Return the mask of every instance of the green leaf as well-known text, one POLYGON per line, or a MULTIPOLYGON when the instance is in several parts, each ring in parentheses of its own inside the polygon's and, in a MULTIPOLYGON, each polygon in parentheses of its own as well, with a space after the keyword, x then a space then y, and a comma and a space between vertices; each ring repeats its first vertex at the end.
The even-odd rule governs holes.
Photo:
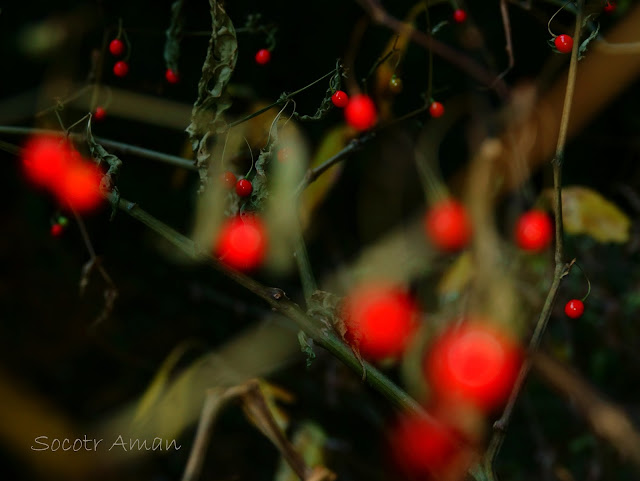
POLYGON ((211 133, 221 133, 226 127, 222 114, 231 106, 232 102, 226 93, 226 89, 236 65, 238 53, 238 47, 236 33, 233 24, 223 8, 216 0, 209 0, 212 20, 212 32, 206 57, 202 69, 202 73, 198 86, 198 97, 193 106, 191 122, 186 131, 189 135, 193 149, 197 154, 196 165, 201 169, 201 177, 206 176, 206 169, 211 155, 206 140, 211 133))
POLYGON ((171 22, 165 33, 166 37, 164 52, 164 58, 167 69, 170 69, 177 73, 178 71, 178 61, 180 53, 180 43, 182 39, 182 35, 184 24, 184 13, 183 8, 184 4, 184 0, 176 0, 171 7, 171 22))

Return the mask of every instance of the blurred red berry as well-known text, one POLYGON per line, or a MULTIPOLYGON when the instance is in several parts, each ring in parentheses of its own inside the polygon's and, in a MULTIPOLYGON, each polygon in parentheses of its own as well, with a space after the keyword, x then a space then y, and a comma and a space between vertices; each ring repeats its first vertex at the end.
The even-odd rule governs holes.
POLYGON ((260 65, 264 65, 270 62, 271 57, 271 53, 269 50, 265 49, 261 49, 256 53, 255 57, 255 61, 260 65))
POLYGON ((433 476, 437 478, 449 469, 461 447, 460 441, 453 429, 436 420, 417 416, 407 416, 402 418, 392 430, 389 439, 393 458, 403 472, 410 476, 414 476, 420 479, 429 479, 433 476))
POLYGON ((246 197, 250 196, 253 191, 253 187, 251 182, 246 179, 241 179, 236 182, 235 189, 238 196, 242 197, 246 197))
POLYGON ((172 84, 176 84, 178 83, 180 79, 178 73, 171 69, 167 69, 165 73, 165 77, 168 83, 172 84))
POLYGON ((410 341, 416 327, 417 309, 412 299, 405 291, 398 287, 379 283, 361 285, 349 293, 344 301, 342 314, 348 334, 348 338, 359 348, 361 354, 367 359, 378 360, 401 355, 410 341))
POLYGON ((63 232, 63 227, 60 223, 56 223, 51 226, 50 232, 53 237, 59 237, 63 232))
POLYGON ((516 343, 507 336, 495 328, 485 324, 475 323, 468 323, 458 327, 451 327, 435 340, 425 360, 425 370, 429 384, 435 395, 440 401, 470 405, 483 410, 490 411, 504 402, 511 390, 520 366, 520 350, 516 343))
POLYGON ((231 189, 236 185, 237 179, 235 175, 231 172, 227 171, 223 173, 222 177, 222 181, 225 187, 226 188, 230 190, 231 189))
POLYGON ((554 42, 556 49, 561 53, 571 53, 573 45, 573 40, 571 36, 564 34, 562 34, 555 37, 554 42))
POLYGON ((27 177, 34 183, 40 186, 51 188, 57 185, 72 161, 71 150, 69 146, 59 138, 48 136, 37 136, 30 139, 25 145, 22 156, 23 166, 27 177))
POLYGON ((583 315, 584 311, 584 305, 583 301, 577 299, 573 299, 568 302, 565 306, 565 314, 569 317, 573 319, 579 318, 583 315))
POLYGON ((107 114, 106 110, 103 106, 98 106, 95 110, 93 117, 96 121, 101 121, 105 119, 107 114))
POLYGON ((369 96, 362 94, 357 94, 349 100, 344 110, 345 118, 348 124, 359 131, 366 130, 374 126, 377 120, 377 112, 375 104, 369 96))
POLYGON ((456 23, 463 23, 465 22, 467 18, 467 14, 465 10, 460 9, 456 9, 453 14, 453 18, 456 23))
POLYGON ((341 90, 337 90, 332 96, 331 98, 332 102, 336 107, 341 108, 345 108, 349 102, 349 98, 346 92, 345 92, 341 90))
POLYGON ((427 211, 425 218, 425 228, 427 236, 436 247, 445 251, 455 251, 463 248, 467 246, 472 236, 472 230, 471 223, 465 208, 461 203, 453 199, 446 199, 436 204, 427 211))
POLYGON ((96 209, 103 202, 103 196, 100 190, 100 186, 102 179, 102 172, 97 165, 84 160, 78 160, 69 166, 62 176, 59 182, 55 187, 55 192, 61 204, 80 213, 86 213, 96 209))
POLYGON ((122 55, 125 49, 125 45, 123 41, 119 39, 114 39, 110 42, 109 46, 109 50, 111 54, 115 56, 119 56, 122 55))
POLYGON ((114 75, 118 76, 119 77, 124 77, 128 74, 129 68, 129 66, 127 62, 123 61, 119 61, 114 64, 113 71, 114 75))
POLYGON ((609 14, 613 13, 616 9, 616 4, 613 2, 607 2, 604 7, 604 12, 608 14, 609 14))
POLYGON ((430 104, 429 108, 429 112, 432 118, 438 118, 445 114, 445 110, 443 104, 439 102, 435 101, 430 104))
POLYGON ((551 244, 553 236, 553 225, 550 217, 542 210, 533 209, 523 214, 519 219, 515 227, 515 237, 517 245, 522 249, 533 252, 541 251, 546 248, 551 244))
POLYGON ((262 222, 257 216, 250 215, 245 217, 238 216, 227 219, 222 226, 214 246, 214 250, 220 261, 229 267, 240 270, 249 270, 258 267, 264 259, 267 245, 266 230, 262 222))

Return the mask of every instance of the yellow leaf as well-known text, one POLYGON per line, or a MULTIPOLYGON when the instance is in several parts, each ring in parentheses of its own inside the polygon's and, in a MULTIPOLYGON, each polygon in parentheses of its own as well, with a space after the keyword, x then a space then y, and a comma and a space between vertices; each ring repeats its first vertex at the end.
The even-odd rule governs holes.
POLYGON ((472 263, 471 254, 469 251, 465 251, 459 256, 443 275, 437 287, 438 294, 443 297, 447 297, 456 296, 463 290, 470 280, 472 275, 472 263))
MULTIPOLYGON (((587 235, 599 242, 604 243, 608 242, 621 243, 627 242, 629 238, 630 219, 618 207, 595 191, 583 186, 564 187, 562 191, 563 203, 563 224, 566 233, 576 235, 582 234, 587 235)), ((545 200, 552 204, 553 191, 549 189, 544 192, 545 200)))

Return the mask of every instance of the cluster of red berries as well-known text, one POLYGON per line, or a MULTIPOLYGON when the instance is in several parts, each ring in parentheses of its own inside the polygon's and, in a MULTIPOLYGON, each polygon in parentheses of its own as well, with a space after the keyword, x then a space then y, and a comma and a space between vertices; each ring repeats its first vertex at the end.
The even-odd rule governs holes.
POLYGON ((80 213, 88 212, 98 207, 103 199, 100 189, 102 178, 102 171, 92 162, 83 159, 79 152, 64 139, 46 136, 35 136, 26 143, 22 156, 22 163, 27 178, 36 185, 50 191, 63 206, 73 209, 80 213))
POLYGON ((230 190, 230 189, 235 188, 236 194, 241 198, 248 197, 252 194, 253 190, 253 186, 250 180, 244 178, 238 179, 231 171, 225 171, 222 176, 222 182, 225 187, 230 190))
MULTIPOLYGON (((125 43, 119 38, 114 38, 109 45, 109 50, 112 55, 116 57, 122 56, 125 51, 125 43)), ((129 71, 129 63, 125 60, 118 60, 113 67, 113 73, 118 77, 125 77, 129 71)), ((177 84, 180 79, 178 72, 168 68, 165 73, 165 77, 168 83, 173 84, 177 84)))

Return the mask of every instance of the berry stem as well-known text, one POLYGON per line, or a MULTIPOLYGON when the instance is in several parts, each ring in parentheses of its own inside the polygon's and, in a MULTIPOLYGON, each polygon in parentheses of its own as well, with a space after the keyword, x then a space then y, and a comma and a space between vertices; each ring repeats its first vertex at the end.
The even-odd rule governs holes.
MULTIPOLYGON (((573 263, 565 263, 563 259, 564 255, 562 199, 562 164, 566 142, 568 125, 576 79, 579 41, 573 43, 564 103, 555 157, 552 162, 553 168, 556 241, 554 260, 555 264, 553 280, 529 344, 529 354, 535 353, 538 349, 547 326, 558 292, 562 280, 568 273, 573 263)), ((502 445, 515 405, 531 367, 531 357, 528 356, 524 361, 501 417, 494 424, 494 431, 483 461, 483 469, 489 481, 495 481, 494 463, 502 445)), ((578 0, 574 39, 578 38, 582 27, 584 0, 578 0)))

